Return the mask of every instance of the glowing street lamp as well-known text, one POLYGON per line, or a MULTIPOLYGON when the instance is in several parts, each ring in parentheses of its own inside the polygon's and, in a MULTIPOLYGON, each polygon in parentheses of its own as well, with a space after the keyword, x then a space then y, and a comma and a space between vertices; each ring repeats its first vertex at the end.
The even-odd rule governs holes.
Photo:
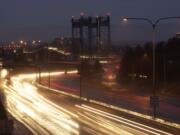
MULTIPOLYGON (((144 21, 151 25, 153 30, 152 36, 153 50, 153 97, 156 97, 156 87, 155 89, 156 85, 156 67, 155 69, 156 65, 155 66, 156 62, 156 51, 155 53, 156 45, 156 39, 155 41, 156 33, 156 28, 159 23, 160 22, 165 20, 176 19, 180 19, 180 16, 175 16, 177 17, 166 17, 157 19, 154 23, 152 20, 151 20, 147 18, 132 18, 126 17, 122 19, 122 21, 127 22, 129 20, 139 20, 144 21)), ((156 118, 156 105, 154 105, 154 118, 156 118)))
POLYGON ((35 45, 36 43, 35 39, 34 41, 33 39, 32 44, 35 45))
POLYGON ((127 18, 123 18, 123 21, 126 22, 129 20, 127 18))
POLYGON ((22 40, 20 40, 20 44, 23 44, 25 42, 22 40))

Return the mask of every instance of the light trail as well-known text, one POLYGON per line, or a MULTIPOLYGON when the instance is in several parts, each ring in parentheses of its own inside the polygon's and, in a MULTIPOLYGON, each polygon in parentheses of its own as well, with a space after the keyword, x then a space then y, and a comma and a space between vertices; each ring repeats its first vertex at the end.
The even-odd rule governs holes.
POLYGON ((145 125, 129 120, 122 117, 121 117, 108 113, 94 108, 86 105, 80 105, 82 106, 76 105, 76 107, 80 108, 93 113, 107 118, 112 119, 121 123, 123 123, 135 128, 140 129, 142 131, 143 131, 156 135, 160 135, 162 134, 167 135, 171 135, 173 134, 157 129, 153 128, 149 126, 145 125))
MULTIPOLYGON (((44 97, 38 93, 38 88, 30 83, 35 79, 36 75, 34 74, 24 74, 22 75, 15 76, 11 78, 11 82, 9 85, 6 81, 2 84, 5 90, 7 101, 7 108, 14 118, 18 120, 28 128, 33 134, 54 135, 77 135, 81 134, 81 129, 90 134, 105 135, 150 135, 148 134, 158 135, 162 134, 167 135, 171 135, 171 134, 148 126, 126 119, 97 109, 86 105, 77 105, 73 108, 67 110, 63 105, 59 104, 58 105, 48 99, 44 97)), ((61 71, 59 72, 54 72, 50 75, 59 75, 65 74, 65 71, 61 71)), ((71 71, 66 72, 71 74, 75 74, 78 72, 75 70, 71 71)), ((42 73, 43 77, 45 77, 49 75, 48 73, 42 73)), ((57 92, 59 91, 52 89, 48 89, 52 91, 57 92)), ((83 100, 88 101, 84 97, 83 100)), ((78 96, 74 97, 78 99, 78 96)))
MULTIPOLYGON (((42 77, 48 77, 49 75, 52 76, 57 76, 62 75, 67 73, 68 74, 77 74, 78 72, 78 70, 71 70, 66 72, 64 69, 63 71, 53 72, 48 73, 46 72, 41 72, 40 75, 42 77)), ((19 79, 21 80, 26 79, 32 79, 36 78, 37 73, 36 75, 36 73, 33 73, 29 74, 22 74, 15 77, 19 79)))
MULTIPOLYGON (((24 124, 35 134, 40 134, 47 135, 51 134, 56 135, 78 135, 79 133, 79 127, 78 123, 74 120, 72 120, 77 118, 78 116, 74 113, 67 110, 59 105, 58 106, 38 94, 37 89, 36 87, 31 84, 27 82, 24 82, 23 79, 32 78, 35 76, 25 75, 19 75, 21 76, 11 78, 11 85, 4 84, 5 92, 7 99, 7 107, 9 112, 18 120, 24 124)), ((56 75, 56 73, 53 74, 56 75)))
MULTIPOLYGON (((116 135, 120 134, 127 135, 134 135, 133 131, 132 133, 128 130, 125 128, 123 130, 122 126, 111 121, 109 121, 104 117, 100 117, 93 114, 92 113, 84 112, 82 113, 80 112, 78 113, 81 117, 80 121, 83 123, 84 123, 93 129, 97 132, 97 131, 103 134, 112 135, 116 135)), ((142 135, 146 135, 141 132, 140 134, 142 135)), ((136 134, 136 131, 135 132, 136 134)))
POLYGON ((71 54, 71 53, 61 49, 59 49, 55 47, 48 47, 49 50, 55 51, 66 56, 72 55, 71 54))
POLYGON ((69 96, 77 99, 81 99, 81 100, 89 102, 95 104, 109 108, 115 110, 122 112, 124 112, 131 115, 139 117, 145 119, 153 121, 158 123, 161 124, 175 128, 180 129, 180 124, 172 122, 170 122, 160 118, 153 119, 153 117, 149 115, 144 114, 130 110, 116 106, 102 102, 92 99, 88 99, 84 97, 80 97, 74 94, 69 93, 64 91, 62 91, 55 89, 51 88, 38 84, 36 85, 39 87, 45 89, 49 91, 51 91, 61 94, 69 96))

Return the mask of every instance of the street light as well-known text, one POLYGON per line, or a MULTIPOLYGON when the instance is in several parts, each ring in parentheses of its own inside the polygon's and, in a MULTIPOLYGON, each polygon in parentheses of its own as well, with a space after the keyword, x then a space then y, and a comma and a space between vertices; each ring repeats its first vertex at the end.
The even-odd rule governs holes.
POLYGON ((129 20, 127 18, 123 18, 123 21, 126 22, 129 20))
POLYGON ((20 44, 23 44, 25 42, 22 40, 20 40, 20 44))
MULTIPOLYGON (((156 28, 159 22, 166 20, 173 19, 180 19, 180 16, 177 16, 173 17, 166 17, 160 18, 155 21, 150 20, 152 19, 144 18, 132 18, 126 17, 122 19, 125 23, 126 22, 129 20, 139 20, 144 21, 151 25, 153 30, 152 36, 153 52, 153 98, 157 97, 156 96, 156 87, 155 89, 156 85, 156 64, 155 66, 156 62, 155 60, 156 58, 156 51, 155 53, 156 47, 156 39, 155 41, 156 33, 156 28)), ((153 109, 154 107, 154 113, 153 111, 154 115, 154 118, 156 118, 156 106, 157 106, 154 102, 153 109)))

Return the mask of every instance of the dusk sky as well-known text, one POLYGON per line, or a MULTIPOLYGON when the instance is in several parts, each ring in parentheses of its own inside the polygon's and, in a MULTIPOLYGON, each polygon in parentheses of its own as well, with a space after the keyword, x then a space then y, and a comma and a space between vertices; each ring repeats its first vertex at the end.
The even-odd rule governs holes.
MULTIPOLYGON (((7 40, 34 39, 39 39, 47 41, 60 36, 66 36, 70 37, 71 30, 71 26, 70 21, 71 16, 79 17, 79 13, 83 11, 87 16, 92 15, 92 16, 103 15, 107 13, 111 13, 112 19, 112 29, 113 41, 151 40, 151 27, 144 22, 134 21, 129 22, 125 24, 120 21, 123 16, 136 17, 147 17, 151 19, 155 19, 160 17, 175 16, 180 16, 180 0, 1 0, 0 7, 0 40, 3 41, 7 40)), ((160 23, 158 29, 158 40, 167 39, 170 37, 174 36, 176 32, 180 32, 180 20, 170 20, 172 21, 164 22, 160 23)))

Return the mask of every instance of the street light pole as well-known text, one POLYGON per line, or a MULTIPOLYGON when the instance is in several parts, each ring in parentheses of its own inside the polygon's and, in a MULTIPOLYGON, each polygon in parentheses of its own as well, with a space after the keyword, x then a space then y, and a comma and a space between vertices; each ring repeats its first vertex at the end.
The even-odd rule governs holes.
POLYGON ((50 52, 49 48, 49 44, 48 42, 47 48, 48 58, 47 59, 48 63, 47 61, 48 65, 47 63, 48 67, 48 85, 50 89, 51 84, 50 86, 50 80, 51 82, 50 78, 51 80, 50 76, 51 78, 50 71, 50 63, 49 65, 50 59, 50 54, 49 50, 50 52))
MULTIPOLYGON (((153 95, 155 98, 156 94, 156 25, 153 25, 153 32, 152 36, 153 50, 153 95)), ((153 115, 155 119, 156 117, 156 106, 154 103, 153 108, 153 115)))
POLYGON ((80 85, 79 94, 80 98, 82 98, 82 80, 83 76, 82 71, 83 70, 82 66, 83 62, 83 58, 81 58, 81 57, 83 54, 83 28, 81 25, 80 29, 80 79, 79 77, 80 81, 80 85))
MULTIPOLYGON (((154 23, 152 20, 151 20, 147 18, 132 18, 126 17, 128 18, 123 18, 123 22, 124 20, 125 22, 129 20, 138 20, 145 21, 152 26, 153 31, 152 36, 152 43, 153 47, 152 45, 153 51, 153 76, 152 74, 153 78, 153 97, 155 98, 157 94, 156 93, 156 28, 159 23, 160 22, 165 20, 174 19, 180 19, 180 16, 175 16, 177 17, 166 17, 157 19, 154 23)), ((155 103, 153 106, 153 115, 155 119, 156 117, 156 109, 157 105, 155 103)))

